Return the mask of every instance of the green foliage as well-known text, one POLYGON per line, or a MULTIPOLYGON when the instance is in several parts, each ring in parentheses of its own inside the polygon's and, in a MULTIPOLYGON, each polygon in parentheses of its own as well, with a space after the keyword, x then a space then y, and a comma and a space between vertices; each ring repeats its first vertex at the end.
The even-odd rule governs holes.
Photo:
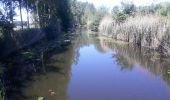
POLYGON ((85 28, 95 31, 99 30, 98 29, 98 28, 100 21, 104 16, 108 14, 108 10, 107 8, 103 6, 97 9, 95 8, 93 4, 85 2, 80 2, 76 0, 72 0, 71 6, 71 10, 72 12, 75 25, 75 27, 82 27, 80 26, 87 27, 85 28))
POLYGON ((93 4, 88 3, 86 2, 87 3, 76 1, 77 0, 73 0, 72 3, 71 8, 73 15, 74 23, 76 27, 85 26, 87 25, 89 21, 93 21, 95 18, 96 14, 96 10, 93 4))
POLYGON ((120 12, 116 13, 113 17, 113 18, 117 23, 121 23, 125 21, 127 19, 127 15, 123 12, 120 12))
POLYGON ((2 86, 0 86, 0 100, 4 100, 4 94, 2 88, 2 86))
POLYGON ((100 21, 101 20, 97 20, 93 21, 89 26, 89 29, 92 31, 97 32, 98 30, 99 25, 100 21))
POLYGON ((44 100, 44 97, 38 97, 38 100, 44 100))
POLYGON ((136 12, 136 8, 135 5, 131 2, 121 2, 121 7, 115 6, 115 8, 114 6, 112 10, 113 20, 114 20, 118 23, 120 23, 124 22, 127 18, 129 16, 135 15, 133 14, 136 12))
POLYGON ((112 10, 112 13, 113 15, 118 13, 120 8, 118 6, 114 6, 112 10))
POLYGON ((58 19, 62 20, 61 21, 61 25, 63 30, 67 30, 70 26, 71 28, 71 19, 72 13, 71 15, 69 0, 47 0, 49 1, 45 0, 38 1, 34 0, 36 1, 32 1, 30 8, 32 9, 32 12, 37 13, 39 19, 39 23, 41 28, 46 28, 50 26, 52 24, 54 25, 58 23, 58 19))
POLYGON ((18 0, 1 0, 1 1, 5 6, 4 5, 4 10, 6 14, 6 18, 12 23, 13 23, 14 17, 16 14, 15 9, 17 6, 17 2, 16 1, 18 0))
POLYGON ((138 12, 144 15, 149 14, 160 14, 160 15, 165 17, 168 16, 169 16, 170 12, 170 3, 168 2, 162 2, 164 3, 154 4, 156 5, 153 4, 149 6, 146 6, 138 7, 138 12))
POLYGON ((156 10, 163 16, 168 16, 170 13, 170 4, 168 3, 166 4, 164 4, 160 5, 159 9, 156 10))
POLYGON ((22 52, 21 54, 26 58, 31 59, 36 55, 32 52, 28 52, 30 51, 26 52, 22 52))
POLYGON ((121 2, 123 12, 126 14, 130 15, 134 14, 132 13, 135 12, 136 8, 134 4, 131 2, 121 2))
POLYGON ((0 90, 0 100, 4 100, 3 92, 0 90))
POLYGON ((0 29, 1 37, 0 36, 1 40, 2 43, 2 39, 10 39, 11 38, 11 34, 10 36, 12 30, 13 30, 14 25, 9 22, 8 19, 5 14, 2 13, 2 11, 0 11, 0 29))
POLYGON ((167 16, 168 15, 168 11, 164 8, 160 9, 160 14, 163 16, 167 16))

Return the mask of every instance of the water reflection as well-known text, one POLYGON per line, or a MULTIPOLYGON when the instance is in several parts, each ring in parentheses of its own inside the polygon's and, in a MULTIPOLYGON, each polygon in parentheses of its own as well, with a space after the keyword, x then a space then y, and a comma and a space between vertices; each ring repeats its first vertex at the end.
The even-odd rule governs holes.
POLYGON ((123 44, 121 45, 117 43, 114 43, 107 41, 105 39, 100 41, 104 42, 105 45, 102 45, 105 49, 106 47, 116 52, 113 56, 115 59, 116 57, 116 61, 120 66, 121 64, 120 69, 122 70, 127 69, 132 70, 132 69, 136 63, 137 64, 141 67, 150 72, 156 76, 158 76, 162 78, 168 84, 170 84, 170 74, 168 74, 168 70, 170 70, 170 58, 165 58, 161 57, 161 56, 158 52, 151 50, 143 48, 138 48, 131 45, 123 44))
POLYGON ((113 99, 120 100, 133 100, 131 99, 138 100, 168 100, 170 97, 169 79, 170 77, 167 72, 169 68, 167 65, 169 65, 169 59, 164 59, 159 56, 156 52, 141 48, 135 48, 132 46, 125 44, 112 42, 112 40, 104 39, 99 39, 93 38, 93 41, 90 40, 91 45, 81 47, 79 51, 80 55, 78 65, 73 65, 71 70, 72 74, 70 81, 68 90, 69 100, 115 100, 113 99))
POLYGON ((168 74, 169 67, 170 63, 170 59, 166 58, 167 59, 162 58, 158 53, 153 51, 141 48, 136 48, 127 44, 121 43, 116 43, 111 40, 102 38, 102 39, 87 35, 85 35, 86 31, 82 31, 80 35, 75 38, 72 45, 68 46, 67 50, 63 52, 53 54, 46 62, 44 67, 38 67, 34 69, 31 64, 23 65, 13 65, 4 71, 3 77, 5 90, 5 94, 8 100, 37 100, 38 97, 43 97, 47 100, 133 100, 168 100, 170 97, 170 74, 168 74))

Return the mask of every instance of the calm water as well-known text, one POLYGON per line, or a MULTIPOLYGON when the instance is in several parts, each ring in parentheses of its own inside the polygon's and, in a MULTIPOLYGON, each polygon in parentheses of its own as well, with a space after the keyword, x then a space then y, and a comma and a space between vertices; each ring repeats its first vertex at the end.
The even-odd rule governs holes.
POLYGON ((103 39, 101 40, 86 36, 76 38, 73 45, 69 46, 67 50, 62 53, 53 55, 49 60, 44 70, 44 74, 34 74, 31 81, 26 82, 26 88, 22 89, 22 100, 37 100, 38 97, 44 97, 45 100, 170 100, 170 74, 168 74, 168 70, 170 70, 170 63, 169 59, 164 59, 160 57, 152 51, 145 50, 131 47, 126 44, 119 44, 103 39))

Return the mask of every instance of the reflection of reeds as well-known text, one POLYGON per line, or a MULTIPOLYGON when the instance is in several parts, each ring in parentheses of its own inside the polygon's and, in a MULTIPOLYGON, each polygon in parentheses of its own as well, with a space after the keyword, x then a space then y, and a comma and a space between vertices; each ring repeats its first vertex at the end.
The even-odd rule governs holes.
MULTIPOLYGON (((136 17, 131 17, 127 18, 127 20, 123 23, 117 23, 114 21, 112 21, 112 25, 111 30, 112 28, 112 34, 108 33, 109 34, 103 34, 102 29, 101 34, 104 35, 110 36, 116 39, 130 42, 139 45, 137 46, 150 47, 148 48, 153 48, 158 49, 156 48, 160 47, 165 50, 166 50, 167 53, 170 54, 170 47, 169 43, 170 37, 169 38, 170 34, 169 32, 170 26, 170 21, 166 19, 164 19, 157 15, 144 15, 146 16, 139 15, 134 16, 136 17)), ((111 27, 107 27, 109 28, 111 27)), ((109 30, 111 29, 107 29, 109 30)))
POLYGON ((135 46, 128 44, 126 45, 125 43, 124 45, 114 42, 114 43, 108 40, 109 39, 104 39, 99 43, 102 43, 101 46, 105 48, 109 48, 111 50, 115 52, 113 56, 115 59, 115 61, 121 66, 119 66, 121 70, 131 70, 135 67, 133 66, 136 65, 141 68, 139 69, 144 69, 150 72, 151 72, 152 75, 156 76, 160 76, 161 79, 166 80, 164 81, 168 84, 170 84, 170 78, 169 80, 170 74, 168 74, 170 62, 170 59, 168 58, 164 59, 164 57, 160 56, 155 52, 152 51, 152 50, 145 48, 143 48, 141 49, 135 46))

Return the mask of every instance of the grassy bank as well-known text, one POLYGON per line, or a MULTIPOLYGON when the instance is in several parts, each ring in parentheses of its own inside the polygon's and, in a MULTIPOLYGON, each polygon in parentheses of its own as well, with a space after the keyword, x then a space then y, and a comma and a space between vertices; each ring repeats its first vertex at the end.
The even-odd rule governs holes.
POLYGON ((137 46, 156 50, 163 54, 163 55, 167 55, 170 56, 170 7, 170 3, 168 2, 161 2, 157 4, 155 4, 144 6, 137 6, 131 2, 122 2, 120 6, 117 6, 113 7, 112 12, 111 14, 106 16, 101 20, 99 28, 100 32, 100 35, 102 35, 113 38, 114 39, 128 42, 137 46))

